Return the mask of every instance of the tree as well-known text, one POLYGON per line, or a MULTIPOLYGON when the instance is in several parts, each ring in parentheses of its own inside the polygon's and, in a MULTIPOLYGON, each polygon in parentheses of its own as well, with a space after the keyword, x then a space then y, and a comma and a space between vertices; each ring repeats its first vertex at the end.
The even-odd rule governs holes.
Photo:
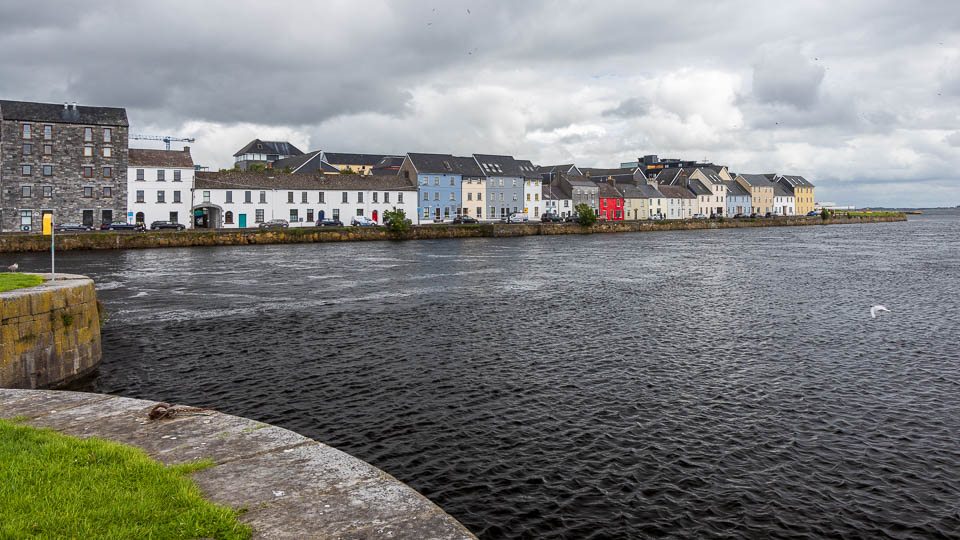
POLYGON ((596 223, 597 217, 595 212, 592 207, 584 203, 577 204, 574 209, 578 215, 581 225, 588 227, 596 223))
POLYGON ((266 171, 266 165, 262 163, 250 163, 247 168, 247 172, 262 173, 266 171))
POLYGON ((359 174, 350 167, 348 166, 343 169, 340 170, 340 174, 349 175, 354 175, 359 174))
POLYGON ((824 221, 825 220, 829 219, 830 215, 830 214, 827 209, 823 208, 821 212, 821 217, 824 221))
POLYGON ((383 217, 385 225, 389 231, 399 236, 408 231, 411 224, 410 220, 407 219, 403 210, 394 208, 395 209, 384 212, 383 217))

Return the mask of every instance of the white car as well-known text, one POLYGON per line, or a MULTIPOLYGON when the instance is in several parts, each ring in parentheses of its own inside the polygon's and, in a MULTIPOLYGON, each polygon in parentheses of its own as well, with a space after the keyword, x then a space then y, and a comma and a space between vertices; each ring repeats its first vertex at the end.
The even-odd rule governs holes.
POLYGON ((375 226, 378 224, 371 219, 364 216, 357 216, 352 218, 351 222, 351 226, 375 226))
POLYGON ((709 219, 707 215, 698 213, 693 215, 693 219, 709 219))

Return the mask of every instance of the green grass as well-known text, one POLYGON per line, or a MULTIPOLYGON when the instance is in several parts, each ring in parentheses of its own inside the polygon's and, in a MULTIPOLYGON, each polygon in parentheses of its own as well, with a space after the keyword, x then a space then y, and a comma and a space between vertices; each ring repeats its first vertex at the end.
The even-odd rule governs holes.
POLYGON ((903 212, 877 211, 838 211, 834 213, 837 217, 846 215, 850 215, 852 217, 869 216, 867 217, 882 216, 880 217, 898 216, 903 215, 903 212))
POLYGON ((0 273, 0 292, 34 286, 43 283, 42 277, 30 274, 10 273, 0 273))
POLYGON ((47 430, 25 426, 6 420, 0 420, 0 502, 0 538, 192 538, 245 539, 251 536, 251 530, 237 521, 238 512, 202 500, 200 491, 187 475, 196 470, 212 465, 209 461, 167 467, 149 458, 142 450, 98 439, 81 440, 47 430))

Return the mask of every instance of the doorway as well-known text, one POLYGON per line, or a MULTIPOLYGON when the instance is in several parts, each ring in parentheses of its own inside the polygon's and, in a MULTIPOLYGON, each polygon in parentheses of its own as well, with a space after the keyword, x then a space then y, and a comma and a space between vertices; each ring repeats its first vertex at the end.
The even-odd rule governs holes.
POLYGON ((372 213, 372 219, 374 222, 378 222, 378 211, 376 210, 375 209, 372 213))
POLYGON ((246 214, 239 214, 238 217, 238 224, 239 228, 246 228, 247 216, 246 214))

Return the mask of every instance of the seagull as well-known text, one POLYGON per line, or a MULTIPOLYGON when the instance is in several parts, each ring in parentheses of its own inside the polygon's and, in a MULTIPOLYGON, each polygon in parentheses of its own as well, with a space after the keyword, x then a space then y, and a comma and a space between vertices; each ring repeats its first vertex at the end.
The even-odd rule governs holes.
POLYGON ((11 272, 17 272, 17 271, 19 267, 18 263, 14 263, 14 264, 7 267, 8 271, 11 272))
POLYGON ((890 312, 890 310, 884 306, 880 305, 876 305, 872 307, 871 306, 870 312, 871 318, 877 318, 877 314, 880 312, 890 312))

